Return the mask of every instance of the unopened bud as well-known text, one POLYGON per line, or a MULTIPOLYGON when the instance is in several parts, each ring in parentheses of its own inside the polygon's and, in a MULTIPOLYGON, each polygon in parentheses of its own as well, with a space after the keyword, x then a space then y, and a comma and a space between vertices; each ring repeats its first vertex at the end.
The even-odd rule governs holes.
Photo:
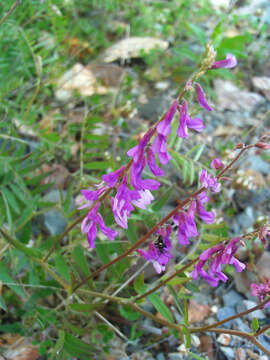
POLYGON ((266 143, 262 142, 259 142, 255 144, 255 146, 261 149, 267 150, 270 149, 270 145, 266 143))
POLYGON ((244 146, 244 144, 242 143, 237 144, 234 149, 234 150, 238 149, 242 149, 244 146))

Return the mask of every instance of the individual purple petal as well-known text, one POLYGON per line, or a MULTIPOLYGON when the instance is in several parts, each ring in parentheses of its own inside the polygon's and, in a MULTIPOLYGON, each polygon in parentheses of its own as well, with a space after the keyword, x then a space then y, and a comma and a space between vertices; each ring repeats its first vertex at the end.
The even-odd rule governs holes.
POLYGON ((118 235, 118 231, 114 230, 111 229, 106 226, 102 217, 98 212, 97 217, 97 222, 102 233, 106 236, 111 240, 115 240, 113 239, 118 235))
POLYGON ((166 165, 169 161, 171 158, 167 151, 166 139, 165 137, 161 135, 157 135, 152 145, 152 148, 151 148, 153 152, 158 154, 159 160, 161 164, 166 165))
POLYGON ((90 248, 94 248, 95 246, 95 240, 97 236, 97 226, 95 222, 92 222, 91 226, 89 228, 87 233, 87 237, 89 245, 90 248))
POLYGON ((184 100, 182 105, 178 107, 179 111, 179 126, 177 132, 178 136, 182 138, 186 138, 188 135, 188 130, 187 123, 188 119, 187 106, 187 102, 184 100))
POLYGON ((152 149, 150 148, 149 147, 147 154, 147 162, 150 169, 152 173, 156 176, 164 176, 164 171, 160 168, 158 166, 155 161, 155 155, 152 149))
POLYGON ((229 54, 226 55, 226 59, 214 62, 214 63, 211 68, 211 69, 226 68, 232 68, 236 66, 237 64, 237 60, 235 56, 229 53, 229 54))
POLYGON ((166 137, 168 136, 171 130, 170 126, 171 124, 171 122, 174 116, 178 105, 178 101, 176 100, 175 100, 168 111, 164 118, 157 126, 157 133, 162 135, 166 137))
POLYGON ((204 92, 200 84, 197 83, 195 84, 196 88, 196 92, 198 100, 199 103, 201 107, 209 111, 212 111, 213 109, 213 108, 209 106, 206 100, 204 92))
POLYGON ((197 209, 199 217, 201 218, 201 220, 208 224, 212 224, 213 223, 215 218, 215 214, 211 211, 206 211, 202 205, 198 205, 197 209))
POLYGON ((142 209, 146 209, 146 206, 150 204, 154 199, 153 195, 152 194, 149 190, 139 190, 138 192, 140 196, 140 198, 132 201, 132 204, 142 209))
POLYGON ((202 119, 200 118, 194 118, 188 117, 187 121, 187 125, 189 129, 190 128, 198 132, 204 131, 202 130, 206 127, 205 126, 202 119))
POLYGON ((230 264, 234 266, 237 272, 242 272, 246 267, 246 265, 238 260, 237 258, 233 257, 232 258, 230 262, 230 264))
POLYGON ((212 161, 210 166, 212 166, 210 167, 216 170, 219 170, 223 168, 224 166, 223 161, 222 163, 221 159, 217 158, 214 158, 212 161))
POLYGON ((124 165, 117 170, 108 174, 103 175, 102 178, 103 181, 106 182, 109 187, 114 187, 118 181, 120 176, 124 171, 126 167, 124 165))

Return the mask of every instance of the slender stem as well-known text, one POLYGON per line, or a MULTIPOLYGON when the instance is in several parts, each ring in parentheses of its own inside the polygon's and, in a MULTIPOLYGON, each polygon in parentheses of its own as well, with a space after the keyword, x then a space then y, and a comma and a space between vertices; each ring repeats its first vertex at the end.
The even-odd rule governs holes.
POLYGON ((256 333, 253 335, 257 337, 259 335, 263 333, 268 329, 270 328, 270 324, 267 325, 256 332, 256 333))
POLYGON ((21 1, 22 0, 16 0, 9 10, 2 18, 0 21, 0 26, 4 23, 9 16, 13 13, 18 5, 20 5, 21 1))
POLYGON ((197 258, 191 261, 187 264, 182 267, 178 270, 168 277, 163 281, 155 287, 152 289, 134 298, 136 299, 133 300, 137 301, 143 298, 144 298, 157 290, 168 282, 173 278, 184 271, 191 266, 196 262, 197 262, 199 258, 197 256, 197 258))
POLYGON ((248 310, 245 311, 229 317, 221 321, 216 322, 213 324, 206 326, 194 328, 189 331, 192 333, 194 332, 207 331, 212 328, 219 326, 231 320, 233 320, 239 317, 245 316, 246 315, 254 311, 262 308, 270 299, 270 297, 267 297, 264 301, 253 307, 248 310))
POLYGON ((216 333, 226 334, 233 335, 248 339, 251 342, 259 348, 266 354, 270 356, 270 351, 263 346, 253 335, 243 332, 237 330, 233 330, 224 328, 211 328, 213 329, 209 329, 208 331, 216 333))
POLYGON ((205 188, 203 187, 191 195, 186 199, 183 201, 166 216, 152 228, 141 238, 130 248, 120 255, 106 264, 105 264, 98 269, 80 282, 73 290, 73 292, 75 291, 89 280, 97 275, 102 271, 109 267, 120 260, 124 258, 131 253, 139 246, 143 243, 164 224, 173 216, 185 205, 189 202, 191 198, 195 197, 205 190, 205 188))

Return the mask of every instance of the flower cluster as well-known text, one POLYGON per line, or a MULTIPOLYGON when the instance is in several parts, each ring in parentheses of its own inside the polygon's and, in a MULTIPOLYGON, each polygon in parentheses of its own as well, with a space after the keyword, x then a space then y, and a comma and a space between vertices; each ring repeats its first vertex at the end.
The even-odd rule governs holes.
POLYGON ((222 271, 222 265, 228 264, 234 266, 237 272, 240 272, 245 269, 245 265, 241 262, 234 256, 238 248, 238 245, 242 238, 236 237, 231 240, 226 247, 224 244, 219 244, 204 251, 199 257, 199 261, 191 274, 192 278, 196 279, 200 276, 206 280, 211 286, 216 287, 221 279, 224 283, 229 279, 222 271), (203 268, 209 260, 208 272, 203 268))
MULTIPOLYGON (((261 302, 264 300, 265 296, 269 295, 270 293, 270 278, 267 282, 263 283, 262 283, 258 285, 254 283, 251 284, 251 295, 254 296, 258 297, 258 301, 261 302)), ((270 301, 263 306, 266 307, 270 306, 270 301)))
MULTIPOLYGON (((188 128, 200 132, 205 128, 203 121, 199 117, 193 118, 188 114, 188 105, 185 99, 181 103, 178 99, 174 100, 168 111, 159 123, 147 131, 139 142, 138 145, 128 150, 127 155, 133 159, 129 166, 122 166, 118 170, 102 176, 102 183, 96 186, 96 189, 88 189, 80 191, 85 202, 80 208, 91 207, 89 212, 83 221, 82 226, 82 232, 87 234, 90 247, 94 247, 97 234, 97 225, 104 234, 112 241, 118 233, 105 226, 103 219, 98 212, 100 198, 108 190, 116 188, 115 193, 110 199, 110 202, 115 221, 119 226, 125 229, 128 227, 128 219, 136 207, 144 209, 155 199, 151 192, 158 189, 161 184, 154 178, 145 178, 144 174, 144 170, 147 165, 154 177, 164 176, 164 170, 158 165, 157 159, 161 165, 165 165, 170 161, 171 157, 167 150, 167 140, 171 130, 172 121, 176 114, 178 114, 178 126, 177 133, 180 138, 188 138, 188 128)), ((189 243, 188 238, 198 235, 194 218, 196 213, 205 223, 212 223, 214 219, 214 214, 205 210, 204 205, 209 199, 205 193, 201 193, 191 203, 187 212, 183 210, 174 216, 174 223, 178 225, 178 236, 180 244, 185 245, 189 243)), ((152 244, 150 250, 152 260, 155 256, 155 264, 159 264, 163 270, 165 258, 170 260, 171 256, 167 255, 170 248, 169 239, 169 230, 168 231, 163 255, 158 257, 159 251, 152 244)), ((186 88, 190 90, 194 84, 198 102, 201 107, 209 111, 213 110, 207 101, 203 89, 199 83, 192 84, 192 81, 188 81, 186 88)), ((218 192, 220 189, 220 185, 215 177, 212 177, 204 171, 201 175, 200 180, 204 187, 209 189, 213 192, 218 192)), ((228 54, 225 60, 215 62, 212 66, 212 69, 217 69, 222 67, 229 68, 235 66, 237 62, 234 56, 228 54)), ((146 255, 142 251, 139 253, 146 255)))
POLYGON ((174 256, 170 253, 171 247, 170 234, 173 228, 169 225, 164 228, 159 229, 155 235, 161 235, 155 243, 150 243, 148 251, 142 249, 138 249, 137 252, 147 260, 152 262, 155 269, 158 274, 165 270, 166 266, 173 257, 174 256))

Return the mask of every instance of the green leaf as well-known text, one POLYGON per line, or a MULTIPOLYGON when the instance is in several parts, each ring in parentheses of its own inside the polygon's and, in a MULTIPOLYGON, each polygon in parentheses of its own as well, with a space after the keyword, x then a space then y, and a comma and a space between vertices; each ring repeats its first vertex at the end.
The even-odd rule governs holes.
POLYGON ((26 298, 26 294, 22 288, 20 284, 16 285, 16 281, 12 280, 14 279, 9 275, 10 271, 7 266, 3 263, 0 263, 0 279, 3 283, 3 285, 5 285, 9 287, 11 289, 18 295, 21 297, 26 298))
POLYGON ((13 224, 12 217, 8 201, 6 196, 4 192, 2 192, 2 195, 4 202, 6 210, 7 218, 10 230, 14 229, 13 228, 13 224))
POLYGON ((253 318, 252 321, 252 327, 255 332, 259 330, 258 329, 260 328, 259 322, 257 318, 253 318))
POLYGON ((55 258, 55 266, 58 273, 69 283, 70 281, 70 275, 69 268, 66 263, 64 259, 64 258, 61 253, 58 253, 56 257, 55 258))
POLYGON ((147 287, 144 283, 144 275, 142 272, 136 279, 134 282, 134 287, 135 291, 139 294, 142 294, 146 292, 147 291, 147 287))
POLYGON ((112 163, 107 161, 93 161, 90 163, 83 164, 86 169, 93 170, 105 170, 111 167, 112 163))
POLYGON ((20 209, 18 205, 15 197, 11 191, 8 188, 4 187, 2 189, 2 193, 4 194, 12 208, 15 212, 15 213, 19 214, 20 213, 20 209))
POLYGON ((197 360, 207 360, 207 359, 200 356, 190 351, 188 351, 188 355, 189 355, 193 358, 197 360))
POLYGON ((5 311, 7 311, 7 309, 5 301, 3 297, 2 296, 1 294, 0 296, 0 308, 4 310, 5 311))
POLYGON ((168 308, 162 301, 158 294, 150 294, 148 297, 149 300, 160 314, 169 321, 172 322, 174 322, 173 317, 169 309, 168 308))
POLYGON ((179 311, 182 315, 183 317, 184 313, 184 308, 181 303, 180 303, 177 295, 173 287, 167 283, 167 285, 170 291, 174 298, 175 303, 179 311))
POLYGON ((89 313, 87 312, 92 312, 96 309, 102 305, 96 304, 98 303, 92 304, 74 303, 69 305, 71 310, 78 312, 84 312, 89 313))
POLYGON ((92 357, 90 355, 92 350, 90 345, 84 342, 68 333, 65 333, 64 349, 71 355, 75 357, 78 357, 83 360, 88 360, 92 357))
POLYGON ((131 321, 135 321, 136 320, 140 317, 140 313, 131 308, 127 305, 121 305, 123 306, 119 307, 120 314, 125 318, 131 321))
POLYGON ((172 195, 175 190, 174 186, 173 185, 167 189, 161 196, 152 206, 152 210, 155 212, 159 211, 170 199, 172 195))
POLYGON ((191 336, 186 326, 183 326, 182 329, 184 336, 185 346, 187 349, 190 348, 191 344, 191 336))
POLYGON ((202 154, 205 147, 205 144, 204 144, 200 145, 200 146, 197 151, 196 154, 195 154, 193 159, 195 160, 193 161, 198 161, 201 155, 202 154))
POLYGON ((88 276, 90 273, 89 267, 83 250, 81 246, 79 244, 73 251, 73 257, 77 265, 83 272, 85 276, 88 276))
POLYGON ((191 23, 188 23, 187 26, 191 31, 191 32, 195 34, 197 38, 202 45, 205 45, 207 41, 206 38, 205 32, 198 26, 191 23))

